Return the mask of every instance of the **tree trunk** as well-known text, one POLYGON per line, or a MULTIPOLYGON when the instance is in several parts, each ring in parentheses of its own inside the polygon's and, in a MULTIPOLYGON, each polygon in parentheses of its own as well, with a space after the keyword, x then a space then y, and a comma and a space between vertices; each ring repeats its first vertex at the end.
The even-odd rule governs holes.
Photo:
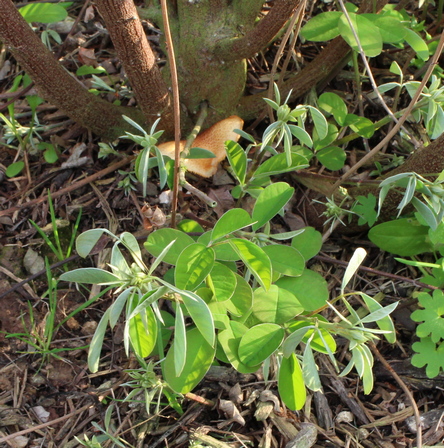
POLYGON ((32 79, 41 95, 49 102, 63 110, 68 116, 79 124, 86 127, 96 134, 108 139, 112 140, 123 134, 125 130, 133 129, 122 117, 123 113, 136 121, 144 123, 143 115, 137 109, 116 106, 92 94, 62 67, 22 17, 11 0, 0 0, 0 38, 5 41, 16 60, 22 66, 32 79))
POLYGON ((172 133, 174 122, 172 112, 172 104, 167 86, 162 77, 156 62, 156 58, 148 42, 133 0, 96 0, 96 4, 104 20, 107 29, 133 89, 139 106, 145 116, 148 123, 153 123, 159 116, 163 118, 158 128, 172 133))

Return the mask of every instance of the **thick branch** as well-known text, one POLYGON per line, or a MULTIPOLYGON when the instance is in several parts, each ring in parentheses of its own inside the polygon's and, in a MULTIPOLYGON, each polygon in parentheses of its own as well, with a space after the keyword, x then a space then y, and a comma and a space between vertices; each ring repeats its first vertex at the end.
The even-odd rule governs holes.
POLYGON ((96 134, 109 139, 114 139, 123 133, 125 129, 129 130, 130 126, 122 119, 122 114, 126 114, 136 121, 143 123, 143 115, 132 108, 118 107, 92 94, 64 69, 55 59, 51 52, 44 46, 42 42, 22 17, 11 0, 0 0, 0 39, 4 41, 17 61, 25 70, 33 80, 40 94, 48 101, 61 109, 73 120, 89 129, 96 134))
MULTIPOLYGON (((350 47, 341 37, 337 37, 327 45, 315 59, 304 67, 301 71, 284 82, 280 88, 281 96, 285 98, 291 91, 290 101, 293 101, 303 96, 323 80, 329 77, 339 67, 343 66, 348 57, 350 51, 350 47)), ((266 92, 242 98, 236 113, 245 120, 257 118, 264 109, 265 105, 263 98, 266 94, 266 92)), ((373 0, 364 0, 359 10, 359 13, 369 12, 373 10, 373 0)), ((375 10, 379 11, 387 2, 387 0, 378 0, 375 10)))
POLYGON ((155 117, 162 115, 162 129, 170 130, 172 126, 172 110, 169 93, 156 62, 156 58, 147 40, 135 6, 133 0, 96 0, 96 4, 105 22, 108 31, 134 91, 138 104, 148 121, 152 122, 155 117))
POLYGON ((274 5, 269 13, 249 32, 244 37, 220 41, 215 50, 215 55, 226 62, 229 61, 250 58, 267 46, 289 19, 299 4, 300 0, 275 0, 274 5))

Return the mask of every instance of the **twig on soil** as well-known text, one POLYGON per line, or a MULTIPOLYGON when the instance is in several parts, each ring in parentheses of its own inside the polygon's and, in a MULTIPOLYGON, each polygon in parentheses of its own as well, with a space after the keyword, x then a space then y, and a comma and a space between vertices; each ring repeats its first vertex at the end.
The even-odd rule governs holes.
POLYGON ((72 412, 66 415, 36 426, 22 430, 4 437, 0 437, 0 443, 6 442, 19 436, 21 436, 56 424, 61 422, 73 416, 81 413, 85 411, 94 407, 92 404, 88 404, 79 409, 72 412))
MULTIPOLYGON (((127 165, 133 161, 135 157, 131 156, 117 162, 98 172, 55 192, 51 193, 52 200, 86 185, 94 181, 127 165)), ((11 207, 5 210, 0 210, 0 217, 9 215, 15 212, 31 206, 38 205, 42 203, 47 201, 48 197, 46 194, 44 196, 31 200, 22 205, 16 206, 11 207)))
MULTIPOLYGON (((431 285, 412 279, 394 274, 389 273, 364 266, 360 266, 358 269, 361 271, 372 274, 376 276, 381 276, 395 280, 400 281, 411 283, 413 285, 418 287, 430 289, 432 290, 439 289, 438 287, 431 285)), ((328 263, 335 264, 346 267, 348 266, 348 262, 343 261, 322 255, 318 255, 313 258, 328 263)))
POLYGON ((368 344, 370 348, 375 355, 378 359, 393 377, 400 387, 401 387, 411 403, 414 413, 417 430, 417 448, 422 448, 422 431, 421 420, 419 410, 412 394, 406 385, 386 360, 381 354, 376 346, 373 342, 369 342, 368 344))

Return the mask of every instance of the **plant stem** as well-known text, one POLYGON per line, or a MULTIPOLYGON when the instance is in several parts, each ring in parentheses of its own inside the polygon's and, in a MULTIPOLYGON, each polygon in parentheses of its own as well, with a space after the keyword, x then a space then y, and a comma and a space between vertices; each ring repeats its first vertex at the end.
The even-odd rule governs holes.
POLYGON ((165 34, 167 45, 168 55, 170 64, 169 64, 172 83, 173 97, 174 132, 175 140, 174 176, 173 183, 172 211, 171 220, 171 227, 176 229, 176 217, 178 201, 180 158, 180 139, 181 135, 180 126, 180 106, 179 91, 177 71, 173 42, 168 17, 168 9, 166 0, 161 0, 162 14, 165 34))

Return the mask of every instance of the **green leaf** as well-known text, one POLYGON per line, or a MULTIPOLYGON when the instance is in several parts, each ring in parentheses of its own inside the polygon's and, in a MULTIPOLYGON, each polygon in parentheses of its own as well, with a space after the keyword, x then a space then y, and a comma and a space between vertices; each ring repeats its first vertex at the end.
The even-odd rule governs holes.
POLYGON ((271 261, 261 248, 248 240, 240 239, 230 239, 229 242, 258 282, 264 289, 268 290, 271 284, 271 261))
POLYGON ((209 309, 207 304, 198 296, 190 292, 182 291, 181 296, 185 306, 194 323, 205 339, 211 346, 214 346, 215 340, 215 331, 214 324, 211 312, 209 309))
MULTIPOLYGON (((306 344, 310 341, 311 348, 316 351, 326 354, 333 354, 336 350, 336 342, 332 335, 324 328, 313 328, 313 326, 310 322, 298 320, 290 323, 288 326, 288 330, 292 332, 287 338, 283 345, 283 350, 284 356, 288 356, 290 353, 295 351, 297 346, 300 342, 304 342, 306 344)), ((327 321, 320 316, 317 316, 320 321, 327 321)))
POLYGON ((319 161, 323 165, 328 169, 332 171, 337 171, 343 168, 345 163, 346 157, 346 153, 342 148, 335 146, 329 146, 324 148, 323 148, 316 153, 316 156, 319 161))
POLYGON ((418 56, 420 58, 424 61, 427 61, 429 58, 429 50, 427 45, 421 37, 414 31, 408 28, 405 28, 406 33, 404 37, 407 43, 411 46, 418 56))
POLYGON ((214 153, 206 149, 197 147, 192 147, 194 148, 191 148, 188 154, 185 158, 188 159, 202 159, 215 158, 216 156, 214 153))
MULTIPOLYGON (((236 261, 241 260, 239 256, 234 250, 229 243, 230 236, 225 242, 219 242, 215 244, 212 247, 215 252, 217 260, 224 261, 236 261)), ((197 241, 205 245, 209 246, 211 243, 211 236, 212 232, 206 232, 200 236, 197 241)))
POLYGON ((433 296, 424 292, 418 294, 418 300, 420 304, 424 309, 415 310, 411 315, 411 319, 416 322, 422 322, 417 328, 416 332, 419 338, 431 337, 431 340, 435 343, 439 342, 442 339, 444 339, 444 318, 442 317, 444 314, 444 295, 442 291, 438 290, 433 290, 433 296))
POLYGON ((238 353, 239 345, 243 335, 245 334, 248 329, 245 325, 231 320, 229 327, 218 334, 218 340, 223 349, 225 354, 229 361, 236 370, 245 374, 254 372, 261 368, 259 364, 255 366, 249 366, 241 362, 238 353))
POLYGON ((93 74, 106 74, 106 69, 100 66, 99 67, 95 67, 86 65, 83 65, 76 70, 76 76, 83 76, 93 74))
POLYGON ((211 236, 211 241, 216 241, 227 236, 236 231, 242 229, 252 224, 252 220, 248 212, 243 209, 239 208, 236 208, 229 210, 220 217, 216 223, 212 231, 211 236))
POLYGON ((134 287, 131 287, 124 290, 115 300, 112 304, 109 309, 110 313, 109 314, 109 318, 110 328, 114 328, 125 306, 128 299, 134 292, 134 287))
POLYGON ((25 165, 23 161, 19 161, 17 162, 11 163, 7 168, 5 173, 7 177, 12 178, 18 175, 23 170, 25 165))
POLYGON ((233 141, 228 141, 225 146, 228 160, 233 171, 241 186, 245 183, 245 179, 247 166, 247 157, 245 152, 239 144, 233 141))
POLYGON ((322 389, 318 371, 314 358, 314 357, 310 342, 305 347, 303 357, 303 367, 302 371, 305 385, 312 391, 318 391, 322 389))
POLYGON ((174 355, 174 365, 176 374, 179 375, 181 374, 185 365, 186 359, 187 344, 185 323, 181 305, 177 304, 176 308, 176 312, 174 330, 174 342, 175 346, 174 355))
POLYGON ((310 111, 313 122, 318 136, 321 140, 327 137, 328 133, 328 124, 326 119, 322 112, 312 106, 306 106, 310 111))
POLYGON ((353 276, 359 268, 365 258, 367 253, 364 249, 359 247, 355 251, 353 255, 348 264, 344 274, 341 286, 341 294, 343 294, 346 286, 350 281, 353 276))
MULTIPOLYGON (((350 19, 361 44, 361 46, 367 57, 373 57, 378 56, 382 51, 382 45, 383 43, 379 28, 375 27, 371 21, 361 15, 353 13, 349 13, 350 19)), ((353 50, 358 52, 359 50, 356 40, 347 19, 344 15, 339 18, 338 27, 341 35, 344 39, 353 49, 353 50)))
POLYGON ((19 8, 19 11, 23 18, 29 23, 33 22, 48 23, 53 23, 57 22, 62 21, 66 18, 68 14, 65 8, 59 4, 49 3, 32 3, 19 8))
POLYGON ((88 353, 88 366, 89 370, 93 373, 97 372, 99 367, 100 356, 102 348, 109 317, 110 311, 109 308, 103 315, 96 329, 90 344, 90 347, 88 353))
POLYGON ((278 384, 279 395, 284 403, 289 409, 294 411, 302 409, 303 406, 306 400, 306 391, 302 372, 299 363, 295 354, 293 353, 290 357, 282 359, 281 364, 279 369, 278 384))
POLYGON ((353 212, 359 215, 358 225, 363 225, 367 223, 369 227, 372 227, 375 223, 377 219, 376 204, 376 197, 371 193, 367 196, 359 196, 356 198, 357 202, 355 204, 352 208, 353 212))
POLYGON ((164 228, 156 231, 150 234, 147 240, 144 244, 144 246, 149 253, 156 257, 160 255, 164 248, 173 241, 175 240, 174 244, 165 256, 163 261, 170 264, 175 265, 180 254, 186 247, 194 243, 194 241, 191 237, 180 231, 174 229, 164 228))
POLYGON ((212 292, 217 302, 224 302, 228 300, 232 297, 234 292, 236 288, 236 276, 234 272, 226 266, 220 263, 216 262, 210 274, 207 279, 208 285, 212 292))
POLYGON ((239 359, 245 364, 249 366, 254 366, 261 363, 278 349, 282 342, 285 334, 284 329, 278 325, 270 323, 262 323, 250 328, 242 337, 238 348, 239 359))
POLYGON ((381 249, 394 254, 402 256, 412 256, 432 251, 432 247, 428 240, 428 227, 420 225, 417 221, 409 218, 405 218, 383 223, 377 225, 370 230, 368 235, 369 239, 381 249))
POLYGON ((121 283, 121 279, 115 275, 105 270, 97 268, 82 268, 72 271, 64 273, 60 276, 60 280, 71 282, 91 284, 98 284, 102 285, 111 284, 117 284, 121 283))
POLYGON ((251 309, 253 301, 253 292, 251 287, 245 279, 237 274, 235 274, 236 280, 236 285, 235 290, 230 300, 223 303, 229 312, 233 315, 238 317, 246 315, 251 309))
POLYGON ((141 312, 129 320, 128 324, 129 328, 128 329, 131 345, 134 351, 139 357, 144 358, 150 355, 156 345, 157 335, 157 321, 150 306, 147 306, 144 311, 141 312))
POLYGON ((420 368, 426 366, 426 373, 429 378, 434 378, 439 374, 441 370, 444 370, 444 342, 438 345, 431 340, 431 338, 423 338, 418 342, 413 343, 412 348, 417 353, 413 355, 411 362, 413 366, 420 368))
POLYGON ((306 227, 302 233, 296 236, 292 239, 291 246, 298 250, 304 258, 307 261, 313 257, 318 254, 322 246, 322 234, 312 227, 306 227))
POLYGON ((333 115, 336 121, 339 125, 343 126, 345 118, 348 112, 347 107, 343 99, 338 95, 334 93, 330 92, 324 92, 318 99, 318 107, 320 108, 329 114, 333 115))
MULTIPOLYGON (((375 18, 373 22, 378 28, 380 32, 382 39, 384 43, 397 43, 402 42, 405 38, 406 32, 406 28, 403 24, 400 19, 394 17, 386 16, 375 15, 375 18)), ((364 16, 367 17, 367 15, 364 16)))
POLYGON ((176 371, 175 364, 175 354, 176 346, 174 341, 169 351, 165 360, 162 364, 162 371, 164 379, 173 390, 178 393, 185 394, 191 391, 203 378, 207 372, 213 361, 215 353, 215 348, 210 345, 203 337, 197 328, 187 331, 186 337, 187 341, 186 361, 180 374, 176 371))
POLYGON ((254 174, 254 179, 259 179, 269 177, 269 176, 282 174, 286 172, 289 172, 302 169, 308 167, 307 159, 299 154, 293 153, 291 155, 291 159, 292 161, 289 167, 287 161, 287 156, 285 153, 281 153, 271 157, 261 164, 254 174))
POLYGON ((336 126, 331 123, 329 124, 328 125, 328 130, 326 138, 320 139, 317 134, 316 129, 314 129, 313 134, 313 140, 314 144, 313 146, 316 151, 320 150, 324 147, 328 146, 337 139, 338 135, 338 130, 336 126))
POLYGON ((295 296, 288 291, 273 284, 267 292, 262 288, 257 288, 254 292, 254 297, 252 311, 253 314, 260 322, 267 323, 283 324, 304 311, 303 307, 299 303, 295 296))
POLYGON ((285 289, 294 294, 299 302, 303 307, 305 311, 313 311, 323 307, 326 303, 329 295, 327 283, 321 275, 307 268, 300 277, 285 277, 278 280, 275 284, 281 288, 285 289))
POLYGON ((84 232, 77 237, 76 242, 76 250, 79 256, 84 258, 89 255, 92 250, 103 234, 106 233, 110 234, 111 233, 104 229, 91 229, 84 232))
POLYGON ((372 121, 365 117, 360 116, 353 114, 347 114, 344 123, 345 126, 349 126, 353 131, 357 133, 361 136, 368 139, 372 137, 375 131, 375 127, 372 121))
POLYGON ((338 36, 339 35, 338 24, 340 18, 343 14, 338 11, 331 11, 318 14, 310 19, 306 25, 301 29, 300 33, 304 39, 316 42, 328 41, 338 36))
MULTIPOLYGON (((396 333, 392 319, 388 316, 381 318, 376 321, 378 327, 382 330, 389 332, 384 334, 385 339, 386 338, 388 342, 394 344, 396 341, 396 333)), ((361 296, 365 302, 367 307, 372 313, 382 308, 382 306, 373 298, 361 292, 361 296)))
POLYGON ((208 248, 204 245, 200 243, 195 243, 186 247, 179 256, 176 263, 175 276, 175 284, 178 288, 193 291, 203 282, 213 267, 215 259, 215 255, 212 248, 208 248))
POLYGON ((305 259, 298 250, 293 247, 276 244, 273 244, 262 247, 262 249, 268 256, 270 258, 273 270, 283 275, 290 276, 297 276, 301 275, 305 267, 305 259))
MULTIPOLYGON (((295 125, 287 125, 290 130, 292 135, 296 138, 303 144, 310 148, 313 146, 313 142, 310 136, 305 129, 295 125)), ((288 161, 287 164, 288 166, 288 161)))
POLYGON ((273 218, 288 202, 291 198, 294 192, 294 188, 290 187, 286 182, 277 182, 270 185, 263 190, 259 196, 254 206, 252 217, 253 221, 257 221, 253 225, 253 230, 257 230, 273 218))

